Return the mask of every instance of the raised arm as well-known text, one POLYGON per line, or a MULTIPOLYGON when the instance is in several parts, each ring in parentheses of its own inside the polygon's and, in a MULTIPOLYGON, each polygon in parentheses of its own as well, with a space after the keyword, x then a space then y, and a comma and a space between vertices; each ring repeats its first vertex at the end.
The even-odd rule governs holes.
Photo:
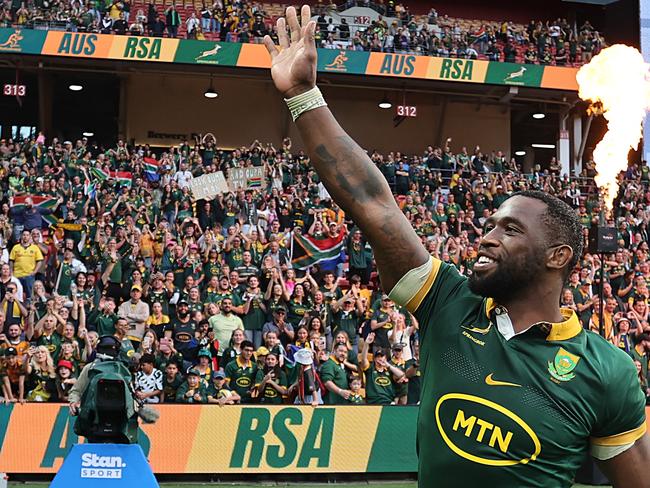
MULTIPOLYGON (((428 255, 411 226, 396 204, 386 180, 362 149, 344 132, 326 105, 304 112, 297 118, 296 123, 312 163, 328 191, 337 203, 359 226, 372 245, 383 285, 389 291, 405 273, 427 261, 428 255)), ((294 6, 287 8, 286 17, 278 19, 277 28, 281 52, 267 35, 264 42, 272 57, 271 73, 277 89, 288 99, 304 93, 315 87, 317 54, 314 39, 315 22, 310 20, 311 12, 309 6, 303 6, 301 12, 302 24, 301 28, 294 6), (290 30, 290 40, 287 34, 287 23, 290 30)))

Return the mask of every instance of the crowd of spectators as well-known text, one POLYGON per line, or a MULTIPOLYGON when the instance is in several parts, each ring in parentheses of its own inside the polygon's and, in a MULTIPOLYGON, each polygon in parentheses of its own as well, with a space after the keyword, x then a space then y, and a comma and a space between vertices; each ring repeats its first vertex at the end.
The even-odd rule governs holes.
MULTIPOLYGON (((467 24, 437 13, 433 7, 426 16, 413 16, 406 5, 391 0, 385 3, 357 2, 371 7, 380 12, 379 18, 364 26, 352 26, 344 16, 336 21, 330 14, 337 11, 336 3, 318 4, 316 40, 320 47, 364 51, 409 53, 423 55, 564 66, 587 62, 605 46, 605 39, 588 21, 578 28, 561 18, 551 21, 532 21, 526 26, 506 21, 499 23, 486 23, 478 21, 467 24), (391 19, 390 25, 383 17, 391 19)), ((132 0, 100 0, 85 2, 66 0, 7 0, 0 14, 0 24, 37 28, 61 28, 72 31, 141 36, 172 37, 183 35, 190 39, 206 39, 240 43, 259 42, 267 33, 277 41, 273 18, 266 12, 263 4, 244 0, 204 3, 198 8, 172 4, 167 8, 151 3, 134 10, 132 0)), ((355 5, 351 0, 343 8, 355 5)))
MULTIPOLYGON (((85 138, 74 141, 47 140, 43 134, 25 141, 0 140, 0 375, 4 402, 64 401, 82 366, 93 359, 98 337, 113 334, 122 341, 122 358, 138 370, 135 379, 137 395, 147 402, 216 403, 417 404, 420 387, 418 322, 409 312, 392 302, 378 280, 371 249, 363 235, 329 197, 305 155, 286 138, 280 147, 257 142, 233 151, 219 150, 211 137, 184 142, 163 152, 119 142, 113 147, 99 147, 85 138), (266 177, 262 188, 220 194, 210 200, 192 201, 191 180, 205 174, 249 166, 262 167, 266 177), (295 235, 344 243, 338 256, 302 270, 293 265, 295 235)), ((431 254, 470 275, 485 221, 513 192, 537 188, 556 195, 577 209, 586 234, 602 213, 593 179, 595 166, 588 161, 580 175, 563 175, 557 159, 526 173, 501 151, 453 147, 449 138, 442 147, 429 146, 418 155, 368 153, 388 181, 396 200, 431 254)), ((603 260, 587 251, 562 293, 562 306, 576 310, 585 328, 598 331, 598 289, 604 286, 604 336, 636 360, 643 389, 650 355, 648 226, 650 198, 648 166, 632 166, 628 169, 610 224, 616 226, 619 251, 603 260)))

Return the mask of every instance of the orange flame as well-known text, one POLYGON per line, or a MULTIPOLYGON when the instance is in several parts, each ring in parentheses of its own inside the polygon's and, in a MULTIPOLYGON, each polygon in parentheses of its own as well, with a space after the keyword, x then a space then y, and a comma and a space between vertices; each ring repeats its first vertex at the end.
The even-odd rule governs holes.
POLYGON ((607 208, 611 211, 614 199, 618 192, 617 174, 627 169, 629 150, 637 148, 642 135, 642 124, 645 117, 646 110, 650 105, 650 83, 648 77, 648 66, 644 61, 640 52, 635 48, 621 44, 617 44, 603 50, 587 64, 581 67, 577 74, 580 99, 591 101, 590 112, 602 114, 607 121, 607 131, 594 150, 593 157, 597 171, 596 182, 605 201, 607 208))

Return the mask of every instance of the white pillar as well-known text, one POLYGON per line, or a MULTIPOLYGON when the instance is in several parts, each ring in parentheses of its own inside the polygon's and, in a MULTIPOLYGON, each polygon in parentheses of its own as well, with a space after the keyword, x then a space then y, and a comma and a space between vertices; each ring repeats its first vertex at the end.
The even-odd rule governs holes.
POLYGON ((561 173, 563 175, 570 175, 571 158, 570 151, 569 131, 566 128, 567 124, 566 123, 568 117, 568 113, 566 117, 561 117, 560 122, 558 138, 556 144, 556 157, 562 168, 561 173))
POLYGON ((573 142, 572 151, 573 168, 576 175, 580 174, 582 170, 582 162, 578 160, 578 157, 582 140, 582 134, 583 130, 582 125, 582 115, 579 111, 575 111, 572 116, 573 121, 572 128, 572 138, 573 142))

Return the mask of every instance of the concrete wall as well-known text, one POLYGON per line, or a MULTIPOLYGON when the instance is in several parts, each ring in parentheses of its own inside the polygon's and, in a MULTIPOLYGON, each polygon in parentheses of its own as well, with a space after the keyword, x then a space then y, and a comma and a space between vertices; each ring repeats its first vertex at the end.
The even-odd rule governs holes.
MULTIPOLYGON (((204 99, 203 94, 209 83, 207 79, 196 79, 188 77, 154 76, 139 74, 126 78, 126 138, 162 147, 179 143, 176 135, 213 132, 220 147, 236 147, 250 144, 254 139, 279 145, 284 136, 291 136, 297 148, 301 147, 300 139, 283 102, 271 83, 230 78, 214 78, 213 84, 220 97, 213 100, 204 99), (152 138, 150 132, 159 134, 152 138)), ((466 145, 470 150, 478 143, 484 151, 499 150, 510 151, 510 113, 501 107, 462 103, 447 103, 442 128, 439 124, 445 101, 440 96, 424 93, 406 94, 407 105, 417 105, 417 117, 408 119, 395 129, 393 121, 394 109, 380 110, 376 105, 385 94, 381 91, 365 89, 321 86, 322 90, 331 109, 343 127, 366 149, 412 153, 421 153, 426 146, 438 144, 440 139, 452 136, 454 150, 466 145)), ((395 105, 398 94, 388 93, 395 105)))

